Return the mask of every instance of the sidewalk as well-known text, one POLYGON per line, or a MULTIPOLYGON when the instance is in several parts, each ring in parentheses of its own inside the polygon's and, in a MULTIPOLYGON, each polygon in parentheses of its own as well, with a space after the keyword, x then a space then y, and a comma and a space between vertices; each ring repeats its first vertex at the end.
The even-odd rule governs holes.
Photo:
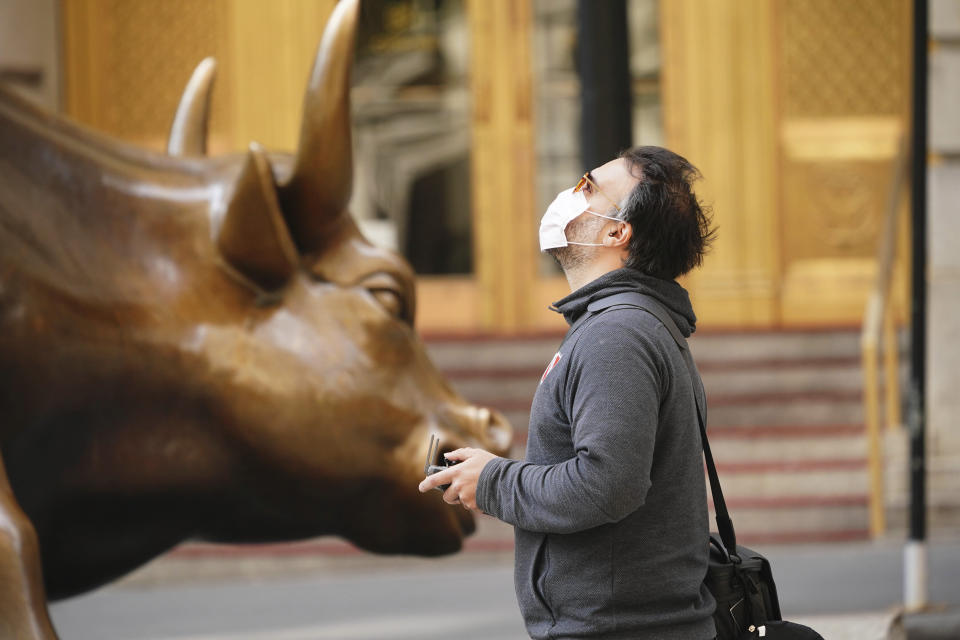
MULTIPOLYGON (((771 562, 778 589, 782 612, 787 619, 795 619, 801 616, 823 616, 865 612, 875 615, 885 614, 891 617, 903 605, 903 544, 895 540, 882 540, 875 542, 762 548, 758 550, 765 554, 771 562)), ((928 544, 928 598, 931 605, 960 606, 960 540, 939 540, 928 544)))
POLYGON ((871 612, 851 614, 843 614, 800 616, 791 619, 791 621, 806 625, 816 630, 827 640, 888 640, 888 632, 896 615, 896 611, 888 612, 871 612))
MULTIPOLYGON (((61 636, 73 640, 133 639, 140 640, 317 640, 325 637, 340 640, 423 640, 449 638, 452 630, 459 640, 522 640, 525 636, 513 593, 511 553, 476 551, 440 559, 386 558, 364 554, 259 556, 167 556, 115 584, 91 594, 53 605, 52 614, 61 636)), ((901 548, 895 541, 759 549, 772 561, 785 617, 815 628, 828 640, 887 640, 887 632, 901 602, 901 548)), ((930 602, 960 607, 960 541, 941 541, 930 545, 930 602)))

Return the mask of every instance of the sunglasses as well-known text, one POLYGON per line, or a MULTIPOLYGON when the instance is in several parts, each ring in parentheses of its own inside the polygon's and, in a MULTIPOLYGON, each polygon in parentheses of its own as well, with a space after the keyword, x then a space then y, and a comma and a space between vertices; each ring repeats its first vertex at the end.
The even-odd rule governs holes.
POLYGON ((621 210, 617 203, 600 189, 592 177, 590 171, 587 171, 579 180, 573 190, 574 193, 579 192, 588 184, 607 199, 609 200, 618 213, 622 211, 621 210))

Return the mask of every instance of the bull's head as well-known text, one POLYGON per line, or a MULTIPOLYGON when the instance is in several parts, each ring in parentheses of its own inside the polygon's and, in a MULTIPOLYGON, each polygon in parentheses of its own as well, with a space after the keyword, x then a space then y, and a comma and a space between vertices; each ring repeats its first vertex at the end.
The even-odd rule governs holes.
MULTIPOLYGON (((347 208, 351 192, 352 164, 349 89, 359 1, 342 0, 329 21, 307 86, 298 151, 294 159, 269 158, 257 144, 251 145, 231 193, 213 213, 212 229, 223 267, 260 305, 245 326, 196 336, 196 349, 230 351, 233 368, 223 380, 230 402, 224 404, 232 436, 248 448, 253 465, 276 490, 257 506, 277 513, 252 527, 268 538, 291 512, 373 551, 436 554, 458 549, 462 535, 472 530, 472 520, 463 510, 447 508, 436 495, 425 497, 415 491, 429 434, 437 433, 448 449, 471 443, 503 453, 509 445, 511 428, 497 413, 465 403, 436 371, 412 329, 415 307, 414 277, 408 264, 395 254, 373 247, 360 234, 347 208)), ((203 151, 212 67, 208 61, 200 65, 181 103, 167 151, 183 155, 203 151)), ((214 537, 235 536, 228 528, 214 537)), ((223 362, 223 352, 207 362, 223 362)))
POLYGON ((499 415, 461 399, 434 368, 412 328, 415 309, 414 275, 404 259, 366 243, 347 210, 352 174, 349 75, 358 10, 356 0, 341 1, 328 24, 308 85, 297 155, 268 155, 255 144, 241 157, 201 158, 204 148, 212 63, 201 64, 180 105, 168 150, 173 159, 128 149, 0 95, 0 214, 4 221, 0 259, 0 399, 6 420, 0 431, 11 484, 39 535, 47 587, 54 596, 83 590, 119 575, 191 535, 222 541, 263 541, 336 533, 369 550, 433 555, 457 550, 474 523, 467 512, 417 491, 430 434, 438 435, 447 449, 471 444, 504 453, 511 429, 499 415))

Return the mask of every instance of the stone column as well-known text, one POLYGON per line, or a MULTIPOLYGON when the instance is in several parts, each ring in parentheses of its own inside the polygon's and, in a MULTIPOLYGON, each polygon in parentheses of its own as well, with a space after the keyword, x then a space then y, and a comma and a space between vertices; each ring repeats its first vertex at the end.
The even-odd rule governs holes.
POLYGON ((927 411, 928 499, 932 527, 941 528, 960 521, 960 374, 960 120, 957 116, 957 106, 960 102, 960 0, 930 0, 929 109, 928 230, 927 411))

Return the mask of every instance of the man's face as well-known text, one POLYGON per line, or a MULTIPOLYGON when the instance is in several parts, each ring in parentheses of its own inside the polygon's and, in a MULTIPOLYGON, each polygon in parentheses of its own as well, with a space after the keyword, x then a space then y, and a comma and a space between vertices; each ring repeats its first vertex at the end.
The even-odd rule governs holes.
POLYGON ((618 157, 588 172, 588 178, 583 187, 583 191, 591 211, 617 217, 619 212, 617 208, 639 181, 631 174, 626 160, 618 157))
MULTIPOLYGON (((581 187, 590 211, 613 217, 619 217, 618 208, 638 182, 637 178, 631 175, 626 160, 618 157, 588 172, 588 180, 581 187)), ((621 223, 603 218, 585 212, 567 224, 565 231, 568 241, 590 243, 600 243, 608 229, 613 229, 621 223)), ((547 250, 557 261, 565 272, 589 261, 602 247, 569 245, 547 250)))

